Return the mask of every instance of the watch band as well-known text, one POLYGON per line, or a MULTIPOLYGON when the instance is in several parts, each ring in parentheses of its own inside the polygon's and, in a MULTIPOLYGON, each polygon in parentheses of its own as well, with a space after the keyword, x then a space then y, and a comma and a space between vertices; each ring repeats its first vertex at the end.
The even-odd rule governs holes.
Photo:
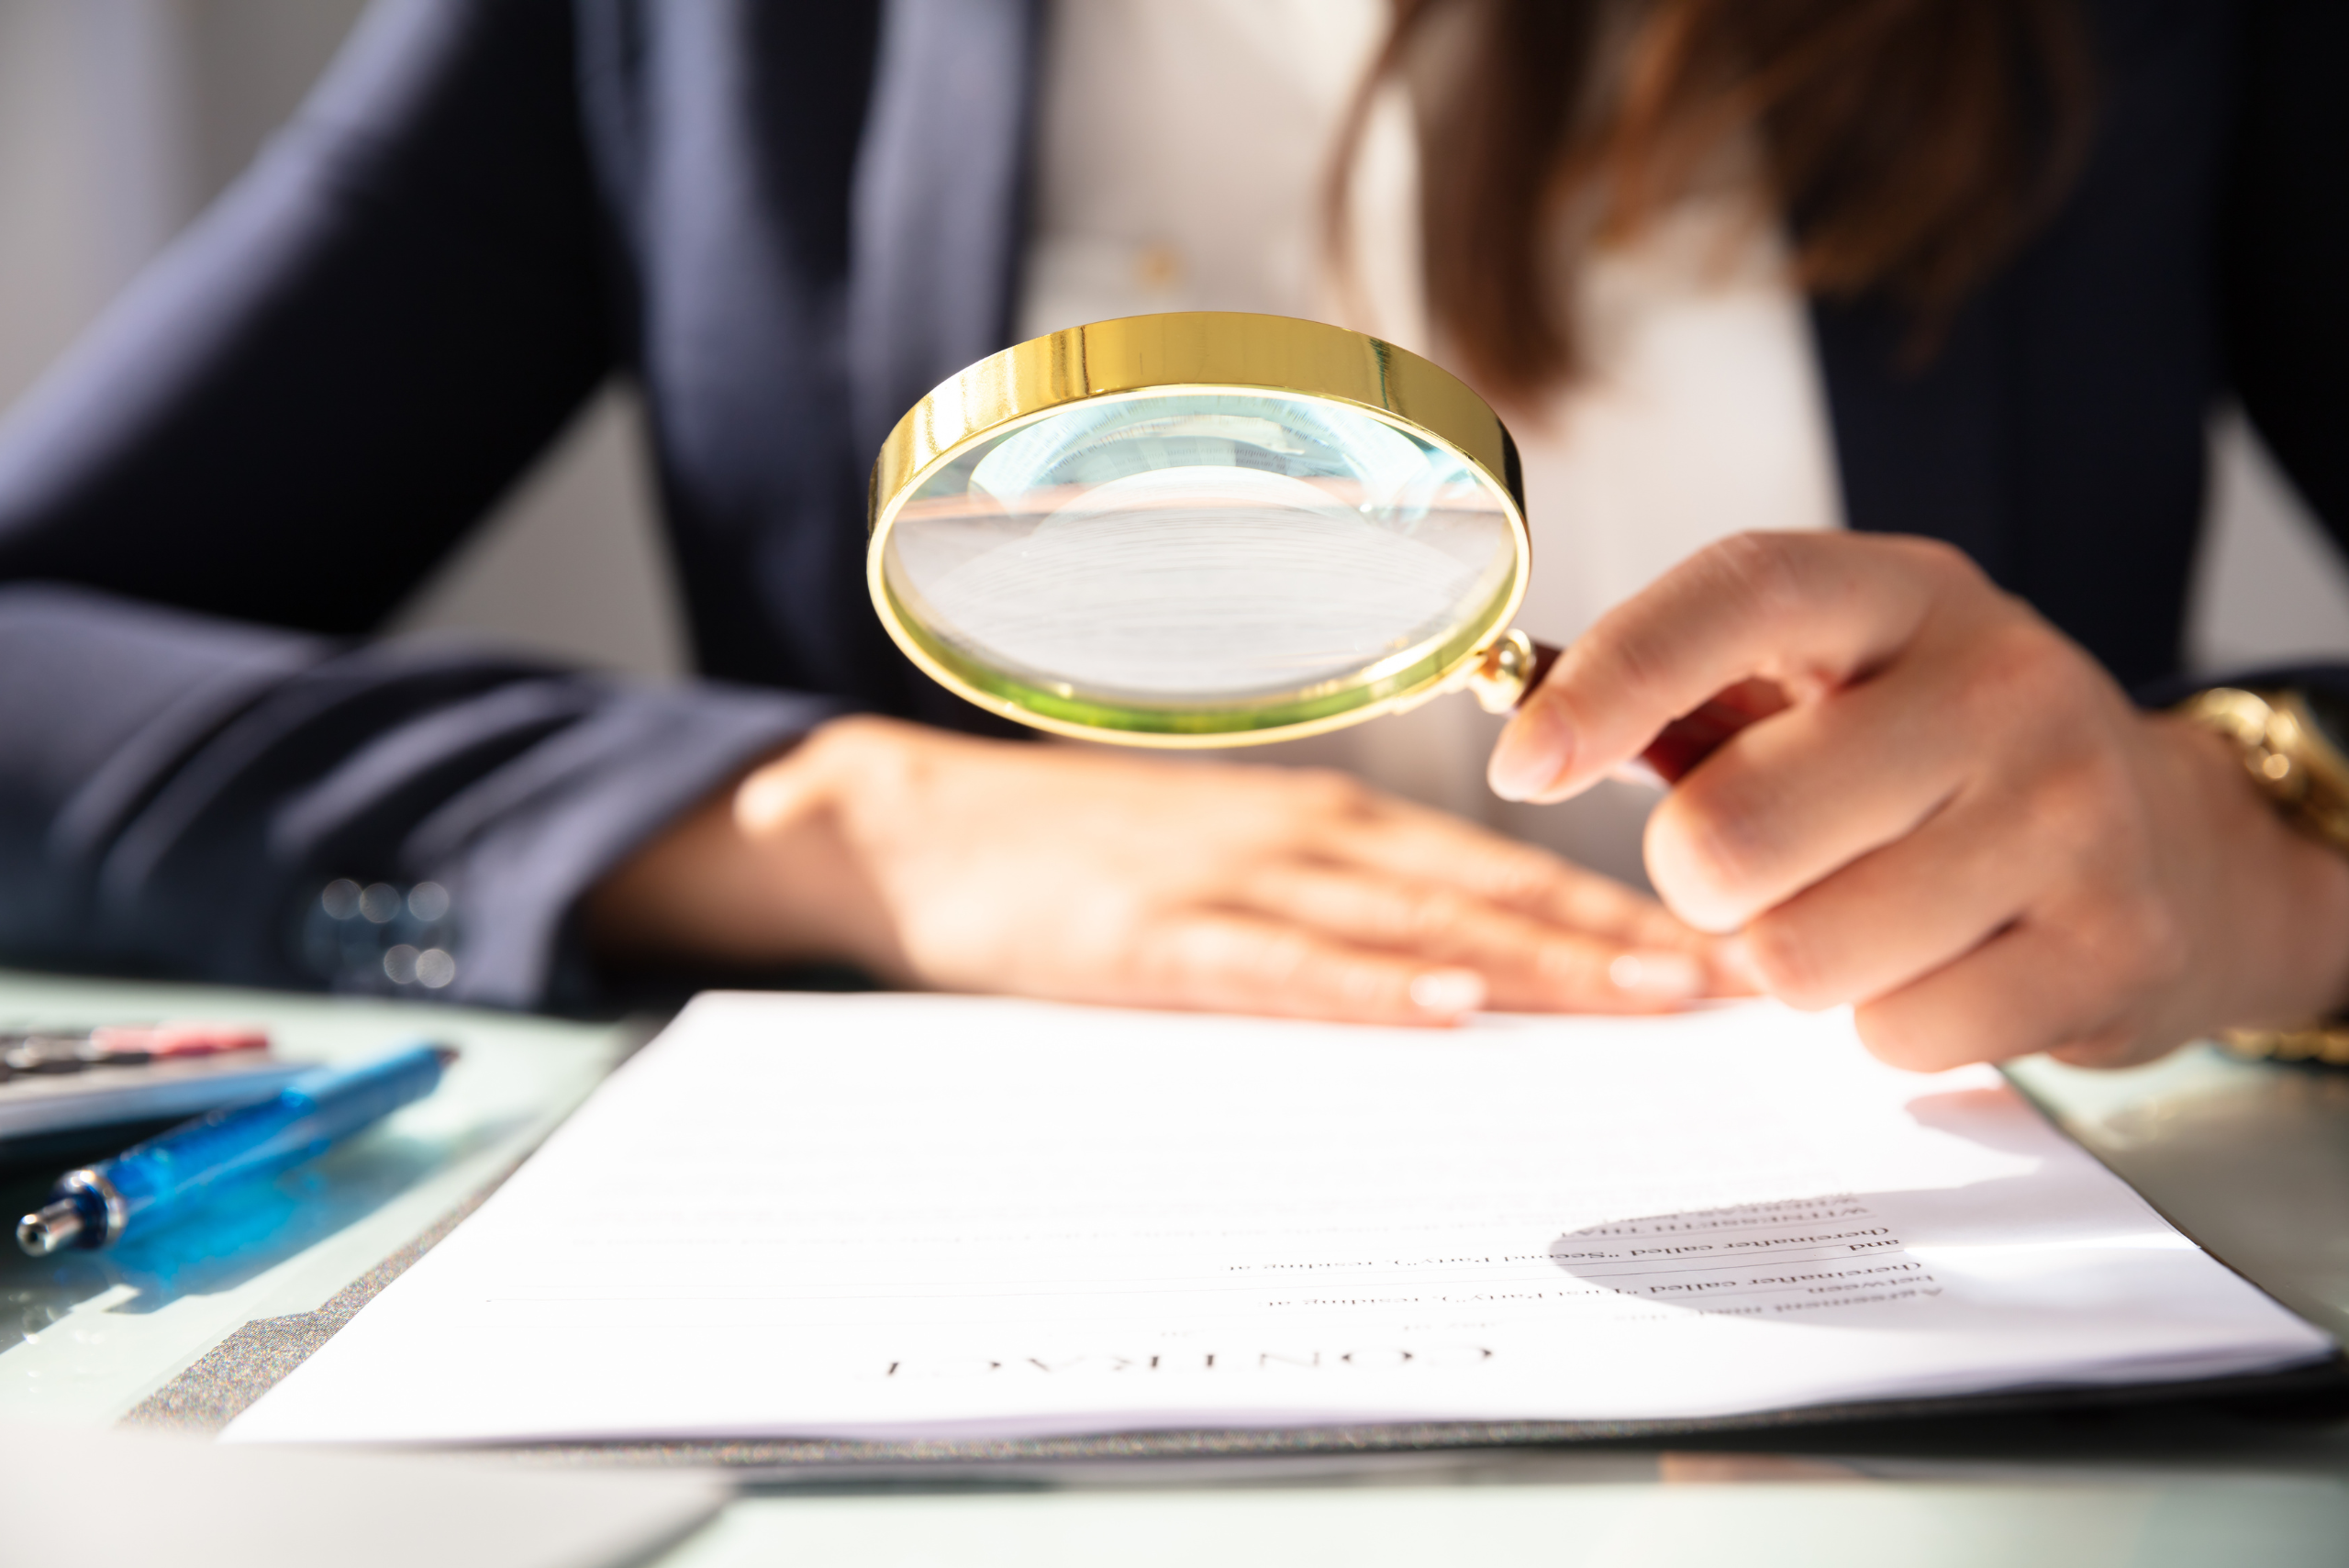
POLYGON ((2349 1025, 2334 1022, 2322 1022, 2295 1029, 2227 1029, 2216 1031, 2216 1040, 2231 1054, 2252 1060, 2349 1067, 2349 1025))
MULTIPOLYGON (((2349 762, 2328 739, 2300 693, 2290 689, 2254 689, 2221 686, 2199 692, 2171 710, 2180 717, 2215 731, 2233 742, 2247 774, 2291 826, 2339 853, 2349 856, 2349 762)), ((2349 1019, 2333 1018, 2290 1029, 2232 1029, 2219 1031, 2220 1041, 2234 1053, 2246 1057, 2349 1066, 2349 1019)))

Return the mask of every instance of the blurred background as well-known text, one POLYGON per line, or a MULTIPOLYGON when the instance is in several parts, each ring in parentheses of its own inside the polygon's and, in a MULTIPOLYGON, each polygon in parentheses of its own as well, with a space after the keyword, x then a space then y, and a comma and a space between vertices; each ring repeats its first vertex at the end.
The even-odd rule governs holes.
MULTIPOLYGON (((242 169, 299 103, 364 7, 364 0, 0 0, 0 408, 13 400, 165 243, 242 169)), ((589 407, 481 532, 401 612, 401 628, 483 630, 564 656, 658 677, 683 673, 686 658, 675 595, 656 533, 635 412, 625 395, 612 388, 589 407)))
MULTIPOLYGON (((295 108, 363 8, 363 0, 0 0, 0 407, 14 400, 189 218, 232 179, 295 108)), ((617 387, 594 401, 479 533, 398 614, 397 628, 480 631, 564 656, 658 678, 679 674, 685 662, 676 599, 658 537, 636 409, 617 387)), ((2310 652, 2349 653, 2349 573, 2239 419, 2215 419, 2212 522, 2198 573, 2189 654, 2204 669, 2310 652)))

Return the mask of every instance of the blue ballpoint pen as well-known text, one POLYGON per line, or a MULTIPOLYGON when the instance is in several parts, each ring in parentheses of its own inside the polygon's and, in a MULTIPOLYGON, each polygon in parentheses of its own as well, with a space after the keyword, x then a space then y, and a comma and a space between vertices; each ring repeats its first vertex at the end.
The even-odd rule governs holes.
POLYGON ((296 1078, 268 1100, 196 1118, 107 1160, 61 1177, 47 1206, 21 1218, 16 1233, 22 1250, 42 1257, 70 1246, 95 1249, 110 1245, 134 1226, 143 1231, 223 1185, 285 1169, 325 1151, 329 1145, 433 1091, 458 1051, 446 1045, 422 1043, 365 1064, 319 1067, 296 1078))

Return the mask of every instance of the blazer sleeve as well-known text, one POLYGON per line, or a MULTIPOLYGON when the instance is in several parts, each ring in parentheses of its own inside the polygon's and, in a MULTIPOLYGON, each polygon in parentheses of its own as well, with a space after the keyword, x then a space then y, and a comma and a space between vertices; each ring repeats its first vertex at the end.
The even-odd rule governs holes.
POLYGON ((651 689, 471 647, 356 644, 507 485, 612 366, 615 289, 578 120, 567 0, 382 0, 292 127, 0 427, 0 961, 279 985, 393 991, 519 1006, 596 1006, 594 978, 569 927, 580 894, 666 822, 833 711, 822 699, 705 685, 651 689))
POLYGON ((2335 0, 2254 0, 2243 11, 2233 173, 2223 241, 2223 316, 2230 374, 2245 410, 2294 484, 2338 543, 2349 550, 2349 8, 2335 0))
POLYGON ((46 967, 438 997, 506 1006, 596 1011, 611 998, 570 925, 579 897, 628 853, 735 775, 839 710, 825 699, 722 685, 647 686, 473 647, 420 640, 362 644, 225 620, 54 584, 0 585, 0 959, 46 967), (417 969, 417 955, 437 949, 440 969, 417 969), (351 899, 362 888, 376 894, 363 912, 351 899))

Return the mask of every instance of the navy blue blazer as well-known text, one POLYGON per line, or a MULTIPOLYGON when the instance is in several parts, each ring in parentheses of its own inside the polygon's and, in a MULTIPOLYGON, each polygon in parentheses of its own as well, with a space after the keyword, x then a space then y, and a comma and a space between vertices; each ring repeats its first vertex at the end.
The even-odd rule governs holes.
MULTIPOLYGON (((596 982, 568 929, 579 895, 640 843, 752 760, 847 707, 978 729, 995 723, 923 680, 887 643, 864 599, 862 497, 867 464, 896 415, 942 377, 1005 343, 1018 278, 1040 17, 1032 0, 382 0, 292 126, 0 428, 0 960, 281 984, 391 987, 379 951, 395 935, 458 945, 457 997, 518 1006, 589 1006, 596 982), (640 386, 702 683, 660 691, 493 652, 365 644, 362 639, 475 523, 607 376, 640 386), (455 925, 323 917, 319 889, 337 878, 449 887, 455 925)), ((2172 671, 2202 495, 2204 417, 2231 379, 2303 489, 2336 528, 2349 518, 2344 104, 2332 83, 2346 9, 2315 0, 2098 0, 2101 109, 2092 157, 2064 209, 1965 308, 1929 364, 1904 361, 1907 320, 1880 299, 1820 304, 1813 315, 1850 522, 1954 540, 2132 684, 2172 671)))

